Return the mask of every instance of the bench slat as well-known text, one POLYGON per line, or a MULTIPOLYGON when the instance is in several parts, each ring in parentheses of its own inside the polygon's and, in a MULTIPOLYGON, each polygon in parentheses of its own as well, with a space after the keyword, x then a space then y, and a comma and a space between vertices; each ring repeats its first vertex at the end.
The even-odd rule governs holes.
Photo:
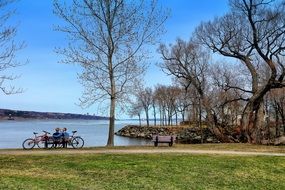
POLYGON ((160 136, 154 135, 153 134, 152 139, 155 140, 158 138, 158 140, 171 140, 172 137, 174 141, 175 137, 176 139, 176 136, 160 136))
POLYGON ((156 147, 158 143, 169 143, 170 146, 173 144, 176 138, 176 136, 172 135, 174 136, 165 136, 153 135, 152 141, 156 144, 155 145, 156 147))

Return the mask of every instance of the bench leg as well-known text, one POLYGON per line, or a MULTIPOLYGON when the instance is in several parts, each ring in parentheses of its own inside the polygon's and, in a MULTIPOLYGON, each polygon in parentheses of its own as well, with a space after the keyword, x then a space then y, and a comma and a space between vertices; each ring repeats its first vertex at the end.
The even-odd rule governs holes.
POLYGON ((154 143, 154 146, 157 147, 158 145, 158 136, 157 134, 156 139, 154 143))
POLYGON ((171 142, 169 144, 170 148, 173 144, 173 136, 171 136, 171 142))

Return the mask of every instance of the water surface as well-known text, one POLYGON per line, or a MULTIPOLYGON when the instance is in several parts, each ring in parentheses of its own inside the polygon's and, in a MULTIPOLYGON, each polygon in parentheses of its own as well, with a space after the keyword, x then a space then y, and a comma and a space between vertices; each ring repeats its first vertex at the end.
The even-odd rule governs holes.
MULTIPOLYGON (((102 120, 34 120, 14 121, 10 121, 0 121, 0 132, 1 136, 0 141, 0 148, 22 148, 22 143, 26 138, 33 137, 33 132, 42 133, 42 129, 53 133, 56 127, 62 128, 66 127, 70 133, 74 130, 77 130, 79 135, 85 140, 85 147, 98 146, 105 146, 107 142, 108 132, 108 121, 102 120)), ((138 145, 143 145, 151 143, 147 140, 141 139, 136 139, 124 137, 116 136, 115 134, 115 145, 119 146, 138 145)), ((137 124, 137 121, 125 120, 117 121, 116 120, 115 131, 117 131, 126 125, 133 124, 137 124)))

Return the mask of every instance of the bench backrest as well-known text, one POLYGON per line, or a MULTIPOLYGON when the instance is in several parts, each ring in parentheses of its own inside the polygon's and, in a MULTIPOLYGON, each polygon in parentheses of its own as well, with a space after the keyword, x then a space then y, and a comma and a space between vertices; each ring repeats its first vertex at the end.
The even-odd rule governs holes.
POLYGON ((165 136, 153 135, 152 138, 153 141, 156 141, 157 138, 160 143, 160 141, 165 142, 171 142, 171 137, 173 141, 176 139, 176 136, 165 136))

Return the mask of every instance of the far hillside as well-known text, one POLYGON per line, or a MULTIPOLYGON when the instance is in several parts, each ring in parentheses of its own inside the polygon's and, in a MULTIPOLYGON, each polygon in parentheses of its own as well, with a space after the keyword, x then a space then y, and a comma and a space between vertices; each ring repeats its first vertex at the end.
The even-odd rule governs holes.
POLYGON ((82 114, 66 113, 46 112, 26 111, 14 110, 4 109, 0 109, 0 118, 1 120, 5 120, 28 119, 76 119, 95 120, 107 120, 108 118, 109 117, 96 116, 96 115, 82 114))

